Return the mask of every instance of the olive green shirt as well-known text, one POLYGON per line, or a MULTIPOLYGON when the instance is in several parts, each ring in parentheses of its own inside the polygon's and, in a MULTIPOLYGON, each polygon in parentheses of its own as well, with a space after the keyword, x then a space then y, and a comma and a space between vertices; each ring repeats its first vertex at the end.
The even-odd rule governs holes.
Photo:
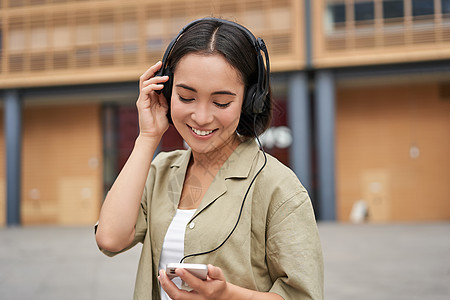
MULTIPOLYGON (((234 232, 221 248, 211 253, 187 258, 184 262, 211 264, 221 268, 228 282, 252 290, 277 293, 285 299, 323 299, 323 261, 320 241, 311 202, 307 192, 293 172, 273 157, 267 154, 267 164, 256 178, 247 195, 240 220, 234 232)), ((138 269, 134 295, 134 299, 160 299, 159 284, 157 278, 159 261, 164 238, 177 209, 191 152, 190 150, 179 150, 167 153, 160 153, 152 163, 144 191, 138 217, 134 242, 123 251, 127 250, 139 242, 143 243, 142 251, 138 269)), ((251 182, 264 163, 264 155, 253 139, 240 144, 226 161, 223 157, 210 157, 220 168, 197 210, 186 228, 184 248, 185 255, 199 253, 213 249, 223 242, 236 224, 244 196, 251 182)), ((117 254, 102 250, 109 256, 117 254)))

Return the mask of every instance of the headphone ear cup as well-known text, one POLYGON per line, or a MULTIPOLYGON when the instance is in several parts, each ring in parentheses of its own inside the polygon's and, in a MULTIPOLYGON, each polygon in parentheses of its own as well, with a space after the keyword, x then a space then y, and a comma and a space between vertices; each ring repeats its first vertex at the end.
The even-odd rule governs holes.
POLYGON ((264 93, 262 92, 258 92, 258 90, 257 90, 254 95, 253 100, 253 113, 256 114, 260 114, 263 112, 264 106, 264 96, 263 98, 264 93))
POLYGON ((245 108, 245 112, 248 114, 254 114, 256 115, 262 113, 264 108, 264 99, 263 94, 258 88, 258 84, 254 84, 248 88, 246 95, 245 108))
POLYGON ((168 81, 165 82, 163 87, 162 92, 168 102, 170 102, 171 98, 172 89, 173 81, 173 73, 169 70, 165 70, 163 76, 167 76, 169 77, 168 81))
POLYGON ((243 110, 245 111, 245 113, 250 115, 254 113, 254 102, 257 90, 257 85, 255 84, 251 86, 247 89, 247 90, 245 98, 243 110))
POLYGON ((171 105, 171 100, 173 81, 173 74, 169 69, 165 69, 163 73, 163 76, 169 76, 169 77, 168 81, 164 83, 164 86, 162 90, 162 94, 163 94, 167 102, 168 107, 167 116, 169 123, 169 124, 173 124, 173 122, 171 118, 171 113, 170 109, 171 105))

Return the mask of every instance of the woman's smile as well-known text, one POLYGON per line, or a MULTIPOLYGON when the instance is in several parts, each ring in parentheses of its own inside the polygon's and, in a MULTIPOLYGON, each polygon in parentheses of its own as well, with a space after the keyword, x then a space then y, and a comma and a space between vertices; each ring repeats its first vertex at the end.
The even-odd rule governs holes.
POLYGON ((196 135, 204 137, 205 136, 207 136, 214 132, 216 130, 202 130, 191 127, 189 125, 187 126, 191 128, 191 129, 196 135))

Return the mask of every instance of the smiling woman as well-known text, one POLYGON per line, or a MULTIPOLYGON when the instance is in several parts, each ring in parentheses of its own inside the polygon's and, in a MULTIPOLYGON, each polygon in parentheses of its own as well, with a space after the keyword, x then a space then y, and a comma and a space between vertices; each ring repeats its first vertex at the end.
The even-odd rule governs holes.
POLYGON ((270 67, 267 51, 262 39, 257 39, 245 28, 238 24, 214 18, 196 20, 185 27, 169 46, 162 60, 149 68, 140 78, 140 93, 137 103, 140 133, 130 157, 107 195, 102 208, 96 234, 97 243, 104 253, 111 256, 126 250, 141 242, 143 246, 135 287, 135 299, 323 299, 323 259, 313 210, 308 194, 293 172, 258 147, 255 140, 270 125, 272 106, 269 81, 270 67), (158 154, 151 162, 162 136, 172 122, 190 149, 158 154), (202 280, 181 268, 165 273, 166 266, 176 262, 207 265, 207 279, 202 280))

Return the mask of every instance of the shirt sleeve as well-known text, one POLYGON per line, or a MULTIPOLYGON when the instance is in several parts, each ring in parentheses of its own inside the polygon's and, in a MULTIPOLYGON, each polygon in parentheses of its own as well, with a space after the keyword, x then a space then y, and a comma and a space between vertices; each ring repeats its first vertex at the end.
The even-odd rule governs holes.
POLYGON ((274 283, 270 291, 278 294, 286 300, 291 299, 323 299, 323 262, 322 251, 317 227, 311 202, 306 190, 303 189, 292 197, 279 204, 269 217, 267 225, 267 261, 270 275, 274 283))

